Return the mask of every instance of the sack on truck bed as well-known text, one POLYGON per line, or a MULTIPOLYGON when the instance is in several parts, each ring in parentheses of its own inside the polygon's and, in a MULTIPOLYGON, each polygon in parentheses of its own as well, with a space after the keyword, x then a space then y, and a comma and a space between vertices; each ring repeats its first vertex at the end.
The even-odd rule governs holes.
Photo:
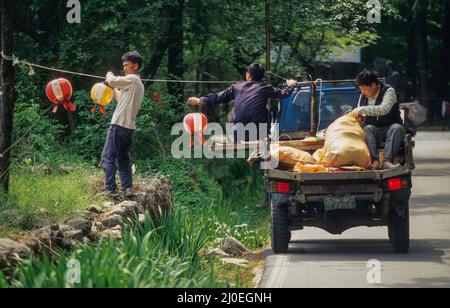
POLYGON ((367 169, 372 169, 372 163, 369 149, 366 143, 364 131, 358 118, 351 113, 350 113, 338 119, 332 124, 327 129, 324 148, 317 151, 314 155, 318 161, 317 163, 321 164, 327 167, 358 166, 367 169))
POLYGON ((279 163, 279 169, 291 170, 298 164, 306 165, 310 164, 312 165, 316 164, 316 162, 312 155, 304 151, 299 150, 291 147, 281 146, 275 146, 271 151, 271 155, 273 159, 278 157, 279 163))
POLYGON ((324 172, 328 172, 328 168, 323 167, 325 166, 315 164, 315 165, 310 164, 304 165, 299 163, 297 164, 296 164, 293 170, 294 172, 311 173, 324 172))

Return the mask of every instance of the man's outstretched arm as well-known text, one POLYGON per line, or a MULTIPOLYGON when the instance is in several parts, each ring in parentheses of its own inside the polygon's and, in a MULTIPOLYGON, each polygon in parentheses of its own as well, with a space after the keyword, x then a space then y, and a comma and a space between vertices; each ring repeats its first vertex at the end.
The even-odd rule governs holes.
POLYGON ((278 89, 280 88, 273 87, 273 91, 272 98, 277 99, 282 99, 288 97, 294 89, 297 82, 296 80, 287 80, 286 85, 283 89, 278 89))
POLYGON ((212 93, 200 98, 194 97, 189 98, 188 100, 188 104, 192 106, 207 105, 211 105, 223 103, 228 102, 234 99, 235 94, 234 91, 234 86, 232 86, 221 92, 217 93, 212 93))

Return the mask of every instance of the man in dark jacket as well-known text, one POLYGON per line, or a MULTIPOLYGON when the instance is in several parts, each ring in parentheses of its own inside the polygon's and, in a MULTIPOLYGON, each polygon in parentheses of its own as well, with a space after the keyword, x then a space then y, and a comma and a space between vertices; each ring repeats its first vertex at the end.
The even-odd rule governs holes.
POLYGON ((374 168, 393 169, 399 165, 394 165, 394 160, 399 150, 402 141, 405 137, 405 132, 402 123, 400 109, 395 90, 387 84, 379 81, 377 72, 365 70, 357 76, 356 82, 362 93, 358 106, 353 112, 356 115, 362 115, 366 116, 366 121, 364 129, 367 141, 373 160, 374 168), (385 149, 384 153, 385 161, 382 167, 380 164, 377 147, 383 142, 385 142, 385 149))
MULTIPOLYGON (((269 129, 271 120, 270 113, 267 107, 268 99, 282 99, 288 97, 296 85, 297 81, 288 79, 286 88, 280 89, 262 82, 265 72, 264 67, 260 64, 253 64, 249 66, 246 75, 246 81, 241 83, 235 84, 221 92, 207 95, 201 98, 193 97, 189 98, 188 103, 192 106, 200 106, 198 105, 211 106, 216 104, 225 103, 234 100, 235 102, 232 114, 232 120, 235 126, 240 123, 245 126, 250 123, 254 123, 258 127, 259 124, 266 124, 269 129)), ((237 142, 240 140, 234 140, 237 142)))

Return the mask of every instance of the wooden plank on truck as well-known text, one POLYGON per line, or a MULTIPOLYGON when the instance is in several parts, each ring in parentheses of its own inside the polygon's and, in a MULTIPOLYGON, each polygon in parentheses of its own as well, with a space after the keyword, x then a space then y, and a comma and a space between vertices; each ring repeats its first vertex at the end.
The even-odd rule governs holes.
POLYGON ((266 170, 266 176, 270 178, 301 182, 312 181, 351 180, 379 180, 386 179, 402 175, 410 172, 408 167, 403 166, 395 169, 389 170, 372 170, 357 172, 339 172, 305 173, 277 170, 278 169, 266 170))

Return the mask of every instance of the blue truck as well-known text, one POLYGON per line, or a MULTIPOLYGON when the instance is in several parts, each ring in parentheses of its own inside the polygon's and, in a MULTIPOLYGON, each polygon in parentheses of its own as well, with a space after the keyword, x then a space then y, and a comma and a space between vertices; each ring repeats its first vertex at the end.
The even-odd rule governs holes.
MULTIPOLYGON (((267 188, 271 200, 272 246, 274 253, 284 253, 288 251, 292 231, 302 230, 306 227, 315 227, 320 228, 332 234, 341 234, 348 229, 361 226, 376 227, 387 226, 389 239, 395 253, 407 253, 409 249, 409 203, 412 185, 412 173, 414 169, 413 154, 414 143, 408 121, 408 110, 403 110, 405 130, 408 132, 396 160, 401 166, 392 170, 377 170, 330 172, 315 173, 295 172, 276 169, 266 169, 265 174, 268 183, 267 188)), ((295 143, 298 148, 312 153, 323 146, 323 143, 311 144, 303 141, 306 137, 316 136, 317 132, 325 129, 338 118, 357 106, 360 95, 359 89, 350 81, 320 81, 299 83, 291 96, 281 102, 278 118, 280 130, 280 145, 291 145, 295 143)), ((266 141, 266 154, 270 149, 270 141, 266 141)), ((378 151, 383 152, 383 144, 378 151)))

